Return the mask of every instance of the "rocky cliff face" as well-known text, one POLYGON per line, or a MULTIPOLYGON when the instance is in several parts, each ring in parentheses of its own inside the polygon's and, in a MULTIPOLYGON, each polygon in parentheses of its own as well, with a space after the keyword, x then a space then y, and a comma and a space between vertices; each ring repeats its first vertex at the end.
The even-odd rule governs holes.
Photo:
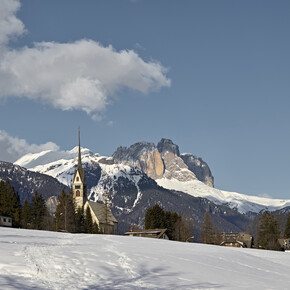
POLYGON ((112 156, 116 163, 122 163, 131 166, 135 166, 150 177, 156 180, 161 178, 176 179, 180 181, 199 180, 213 187, 213 177, 207 164, 200 158, 198 158, 192 155, 188 156, 188 154, 180 154, 179 146, 175 144, 169 139, 162 138, 156 147, 153 143, 143 142, 139 142, 129 147, 119 147, 112 156))
POLYGON ((201 181, 207 185, 211 187, 214 187, 214 177, 213 177, 210 169, 206 162, 205 162, 200 158, 188 153, 184 153, 186 154, 181 154, 180 156, 190 171, 194 172, 197 179, 201 181))
POLYGON ((158 143, 157 147, 162 157, 164 163, 165 169, 165 171, 163 177, 169 179, 175 179, 180 181, 184 181, 197 180, 196 176, 193 172, 188 169, 188 167, 180 157, 180 154, 179 147, 170 140, 168 139, 164 139, 164 138, 158 143))
POLYGON ((149 176, 150 178, 157 179, 162 177, 164 172, 164 165, 160 154, 153 143, 145 142, 139 142, 134 144, 129 147, 118 147, 116 151, 112 155, 113 159, 118 163, 121 163, 132 166, 135 166, 149 176))

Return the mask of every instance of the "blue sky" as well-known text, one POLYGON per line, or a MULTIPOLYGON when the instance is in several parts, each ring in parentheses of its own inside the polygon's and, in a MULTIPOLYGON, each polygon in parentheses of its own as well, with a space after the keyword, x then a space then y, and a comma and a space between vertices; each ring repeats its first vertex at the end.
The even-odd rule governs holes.
POLYGON ((80 125, 83 146, 103 155, 111 155, 119 145, 128 146, 139 141, 157 142, 163 137, 172 139, 180 148, 180 152, 189 152, 201 157, 208 163, 215 178, 215 186, 221 189, 255 195, 268 195, 275 198, 290 198, 288 182, 290 156, 289 152, 290 144, 289 130, 290 48, 290 1, 186 1, 126 0, 82 1, 22 0, 21 5, 15 0, 3 0, 0 16, 0 84, 0 138, 1 150, 0 159, 9 161, 25 153, 50 148, 70 149, 77 144, 77 130, 80 125))

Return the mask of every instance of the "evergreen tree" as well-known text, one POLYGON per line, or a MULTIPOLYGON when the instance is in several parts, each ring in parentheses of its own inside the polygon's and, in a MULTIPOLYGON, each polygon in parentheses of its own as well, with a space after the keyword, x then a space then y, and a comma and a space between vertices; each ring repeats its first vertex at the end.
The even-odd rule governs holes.
POLYGON ((96 222, 94 222, 93 225, 92 233, 95 234, 99 234, 100 232, 99 233, 99 228, 96 222))
POLYGON ((174 223, 174 229, 172 233, 172 239, 178 241, 186 242, 189 238, 193 236, 193 227, 190 229, 191 226, 189 220, 177 214, 177 218, 175 222, 174 223))
POLYGON ((220 245, 222 241, 222 235, 218 228, 214 227, 213 236, 213 243, 216 245, 220 245))
POLYGON ((156 203, 155 205, 147 210, 145 216, 145 229, 164 228, 165 226, 165 211, 156 203))
POLYGON ((84 211, 84 207, 80 208, 81 207, 78 207, 75 215, 76 231, 78 233, 84 233, 86 232, 85 227, 85 222, 84 211))
POLYGON ((31 219, 32 227, 33 229, 37 229, 39 230, 44 229, 44 218, 47 213, 46 204, 44 199, 40 193, 39 195, 37 191, 35 191, 31 203, 31 219))
POLYGON ((258 230, 258 236, 257 243, 259 247, 264 249, 271 250, 280 250, 280 246, 278 242, 279 236, 279 227, 277 221, 273 215, 272 215, 267 211, 265 212, 264 212, 260 220, 258 230))
POLYGON ((169 239, 180 241, 186 241, 190 237, 189 228, 182 217, 178 213, 174 212, 166 211, 157 204, 152 207, 147 209, 145 216, 145 229, 167 228, 167 232, 169 239))
POLYGON ((73 199, 72 194, 68 194, 63 190, 59 196, 58 199, 55 216, 55 225, 56 231, 64 230, 65 231, 71 232, 75 232, 75 207, 73 199))
POLYGON ((89 205, 86 209, 85 220, 85 228, 87 233, 93 233, 93 222, 90 207, 89 209, 89 205))
POLYGON ((203 224, 201 230, 200 236, 201 240, 202 243, 209 244, 214 244, 214 227, 210 216, 208 212, 206 212, 204 216, 203 224))
POLYGON ((290 237, 290 213, 288 213, 287 221, 286 224, 284 234, 284 238, 289 239, 290 237))
POLYGON ((31 223, 31 214, 30 210, 31 212, 30 206, 27 200, 28 199, 26 199, 22 207, 21 218, 21 223, 22 227, 27 229, 28 228, 30 227, 31 223))
POLYGON ((19 195, 16 193, 13 187, 7 179, 6 185, 3 181, 0 181, 0 215, 2 215, 7 216, 12 218, 13 224, 14 227, 18 227, 20 224, 20 219, 21 207, 19 195))

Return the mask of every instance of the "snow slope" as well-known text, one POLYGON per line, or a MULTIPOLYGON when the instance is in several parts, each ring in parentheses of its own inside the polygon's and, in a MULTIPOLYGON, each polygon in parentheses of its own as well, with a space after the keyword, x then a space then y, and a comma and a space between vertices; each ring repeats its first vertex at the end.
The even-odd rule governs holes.
POLYGON ((72 234, 4 228, 0 228, 0 289, 177 289, 289 289, 290 253, 225 247, 132 237, 100 235, 72 234))
POLYGON ((203 183, 198 180, 181 181, 173 178, 170 179, 166 178, 162 178, 160 179, 155 179, 158 185, 168 189, 184 192, 196 197, 203 197, 208 199, 212 201, 217 204, 221 204, 229 206, 231 208, 235 208, 241 213, 247 213, 249 212, 258 213, 262 210, 274 211, 285 207, 290 206, 290 200, 285 200, 266 198, 256 196, 252 196, 238 193, 234 192, 229 192, 210 187, 203 183))

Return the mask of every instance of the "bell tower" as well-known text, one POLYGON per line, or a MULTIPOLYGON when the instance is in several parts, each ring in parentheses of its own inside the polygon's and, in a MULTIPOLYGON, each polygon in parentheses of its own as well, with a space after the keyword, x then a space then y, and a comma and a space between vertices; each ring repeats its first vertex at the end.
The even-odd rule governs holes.
POLYGON ((82 208, 87 200, 87 187, 86 180, 85 171, 82 167, 81 155, 80 138, 80 130, 78 130, 78 143, 79 141, 78 148, 78 164, 74 174, 72 192, 73 190, 73 196, 77 209, 78 207, 82 208))

